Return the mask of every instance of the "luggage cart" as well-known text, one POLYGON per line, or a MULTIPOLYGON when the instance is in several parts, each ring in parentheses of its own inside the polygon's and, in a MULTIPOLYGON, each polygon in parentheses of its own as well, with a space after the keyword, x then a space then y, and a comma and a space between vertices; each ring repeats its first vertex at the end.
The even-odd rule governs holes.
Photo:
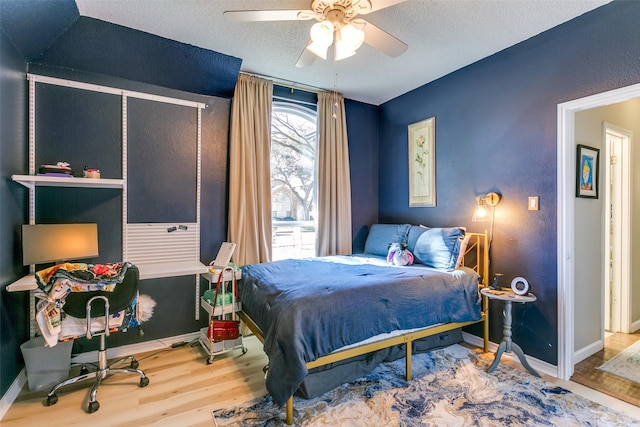
MULTIPOLYGON (((237 298, 237 290, 236 275, 237 273, 233 267, 226 267, 219 273, 210 272, 203 274, 209 283, 210 292, 214 283, 218 289, 217 296, 213 301, 201 297, 201 307, 209 314, 209 326, 211 324, 214 319, 221 320, 238 320, 236 313, 242 309, 241 303, 237 298)), ((211 364, 215 356, 237 349, 241 349, 243 354, 248 352, 243 342, 243 337, 240 333, 236 339, 229 339, 215 340, 212 334, 207 333, 210 326, 200 329, 199 342, 208 354, 206 361, 207 364, 211 364)))

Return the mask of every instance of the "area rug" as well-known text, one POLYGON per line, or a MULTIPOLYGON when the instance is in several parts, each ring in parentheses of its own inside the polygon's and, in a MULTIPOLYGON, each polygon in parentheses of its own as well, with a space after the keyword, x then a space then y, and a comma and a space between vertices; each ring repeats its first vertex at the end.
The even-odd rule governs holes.
POLYGON ((615 356, 596 369, 598 369, 628 380, 632 381, 636 383, 640 383, 640 341, 638 341, 615 356))
MULTIPOLYGON (((588 400, 522 371, 500 364, 492 374, 485 373, 494 354, 478 354, 458 344, 443 349, 413 356, 414 381, 404 381, 404 359, 382 364, 367 376, 310 400, 294 398, 294 425, 300 426, 535 426, 640 426, 639 421, 588 400)), ((284 426, 284 407, 279 407, 268 397, 233 408, 213 411, 215 426, 284 426)))

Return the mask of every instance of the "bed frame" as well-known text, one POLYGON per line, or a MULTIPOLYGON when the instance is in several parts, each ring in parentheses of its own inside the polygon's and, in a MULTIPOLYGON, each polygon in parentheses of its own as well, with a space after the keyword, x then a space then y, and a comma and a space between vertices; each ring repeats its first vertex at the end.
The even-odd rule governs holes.
MULTIPOLYGON (((405 359, 406 367, 405 376, 407 381, 411 381, 412 373, 411 357, 413 341, 422 338, 438 334, 473 324, 483 323, 484 352, 488 352, 489 332, 488 300, 486 296, 482 296, 482 306, 481 319, 474 321, 448 323, 411 331, 378 341, 373 342, 330 353, 306 364, 307 369, 315 368, 397 345, 405 344, 405 359)), ((466 233, 471 236, 463 258, 463 264, 477 272, 481 277, 480 289, 489 285, 488 240, 488 235, 486 230, 484 233, 466 233)), ((264 344, 264 336, 260 328, 243 312, 236 313, 258 339, 264 344)), ((293 395, 286 401, 286 417, 285 421, 287 425, 293 425, 293 395)))

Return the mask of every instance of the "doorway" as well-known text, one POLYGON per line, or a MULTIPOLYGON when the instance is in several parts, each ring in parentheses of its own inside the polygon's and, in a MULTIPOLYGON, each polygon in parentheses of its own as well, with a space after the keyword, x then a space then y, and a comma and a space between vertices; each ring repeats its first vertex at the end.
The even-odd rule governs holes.
POLYGON ((631 197, 631 158, 630 153, 632 132, 607 122, 603 122, 603 144, 605 148, 603 162, 605 167, 604 182, 605 208, 603 229, 604 233, 605 247, 603 263, 604 267, 604 331, 610 333, 623 333, 627 334, 631 332, 631 289, 630 285, 631 275, 630 255, 631 217, 630 203, 631 197))
MULTIPOLYGON (((576 235, 575 214, 576 209, 575 190, 575 174, 576 170, 575 157, 576 142, 575 137, 575 116, 577 112, 610 104, 632 100, 640 97, 640 84, 631 86, 583 98, 558 105, 557 185, 557 217, 558 301, 558 378, 569 380, 574 371, 574 365, 576 361, 575 350, 576 307, 575 303, 576 289, 576 265, 579 261, 576 256, 575 239, 576 235)), ((601 340, 597 345, 603 345, 601 340)))

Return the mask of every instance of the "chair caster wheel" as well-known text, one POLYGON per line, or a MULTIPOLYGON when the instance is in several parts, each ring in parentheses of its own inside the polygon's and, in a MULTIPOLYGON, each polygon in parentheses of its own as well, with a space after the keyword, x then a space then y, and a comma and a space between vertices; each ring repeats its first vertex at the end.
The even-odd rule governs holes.
POLYGON ((52 395, 47 396, 46 402, 46 406, 51 406, 57 403, 58 401, 58 397, 56 394, 52 394, 52 395))
POLYGON ((149 385, 149 379, 148 377, 144 377, 140 379, 140 387, 145 387, 149 385))
POLYGON ((94 402, 89 402, 88 409, 88 413, 92 413, 96 412, 99 408, 100 406, 98 401, 92 401, 94 402))
POLYGON ((90 372, 89 371, 87 367, 83 365, 80 370, 80 375, 86 375, 90 372))
POLYGON ((133 369, 137 369, 139 366, 139 362, 136 360, 132 360, 130 364, 130 367, 133 369))

